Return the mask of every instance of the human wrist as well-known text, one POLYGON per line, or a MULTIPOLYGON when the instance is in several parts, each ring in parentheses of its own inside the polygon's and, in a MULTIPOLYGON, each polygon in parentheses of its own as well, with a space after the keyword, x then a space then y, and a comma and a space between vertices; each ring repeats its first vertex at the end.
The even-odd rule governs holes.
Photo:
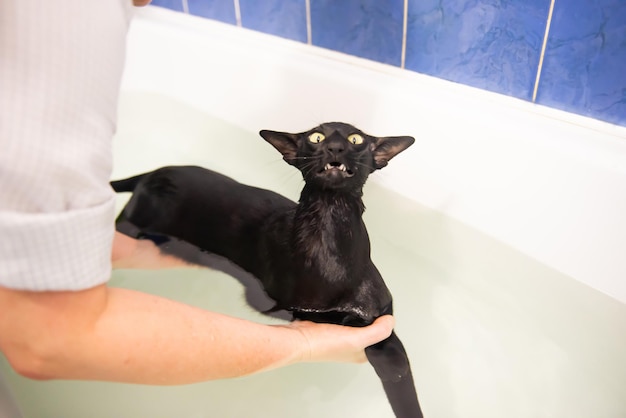
POLYGON ((272 328, 272 332, 276 336, 276 340, 280 346, 284 350, 282 360, 279 360, 280 364, 276 364, 275 367, 279 367, 301 363, 311 362, 312 354, 311 344, 308 335, 292 323, 285 325, 268 325, 272 328))

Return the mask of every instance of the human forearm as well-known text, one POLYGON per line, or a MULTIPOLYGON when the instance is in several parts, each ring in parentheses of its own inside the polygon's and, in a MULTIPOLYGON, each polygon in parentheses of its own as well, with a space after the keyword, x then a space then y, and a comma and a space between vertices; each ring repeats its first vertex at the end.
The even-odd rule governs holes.
POLYGON ((19 371, 30 377, 47 379, 52 378, 101 380, 153 384, 179 384, 244 375, 293 362, 303 353, 306 342, 299 333, 284 327, 271 327, 213 313, 155 296, 124 289, 99 287, 82 294, 51 295, 42 303, 41 299, 30 305, 28 316, 17 317, 18 312, 4 312, 2 346, 10 360, 19 371), (89 312, 84 312, 85 304, 90 304, 89 312), (13 341, 7 341, 6 336, 13 336, 13 341), (42 320, 46 322, 44 327, 39 326, 42 320))
POLYGON ((0 347, 16 370, 29 377, 44 379, 80 379, 169 385, 246 375, 300 361, 364 361, 362 348, 386 337, 393 327, 393 320, 387 317, 373 327, 354 329, 332 325, 303 323, 289 326, 266 326, 209 312, 162 298, 125 289, 107 288, 103 286, 81 292, 37 294, 0 289, 0 304, 3 308, 0 317, 0 347))
POLYGON ((110 288, 107 307, 93 328, 93 332, 80 339, 81 344, 75 348, 74 358, 64 357, 57 375, 67 374, 68 368, 63 365, 76 363, 75 375, 68 377, 82 379, 95 379, 153 384, 180 384, 245 375, 290 363, 300 358, 306 343, 301 335, 283 327, 271 327, 213 313, 162 298, 128 290, 110 288), (84 364, 76 362, 79 357, 84 364))

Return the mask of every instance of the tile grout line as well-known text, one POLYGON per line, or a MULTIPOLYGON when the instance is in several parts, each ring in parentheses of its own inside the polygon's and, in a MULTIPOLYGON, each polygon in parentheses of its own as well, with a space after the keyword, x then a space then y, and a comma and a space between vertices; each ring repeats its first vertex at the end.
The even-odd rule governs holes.
POLYGON ((402 48, 401 46, 401 68, 404 69, 405 67, 406 51, 407 37, 408 15, 408 0, 404 0, 403 23, 402 48))
POLYGON ((555 0, 551 0, 550 5, 543 42, 537 71, 535 83, 533 91, 532 102, 535 103, 536 101, 540 80, 543 64, 545 53, 547 45, 553 12, 555 0))
POLYGON ((312 32, 311 15, 310 4, 310 0, 305 0, 306 18, 307 39, 307 43, 308 45, 312 45, 312 32))
POLYGON ((234 0, 235 16, 236 20, 236 24, 238 27, 242 27, 241 13, 240 8, 239 0, 234 0))

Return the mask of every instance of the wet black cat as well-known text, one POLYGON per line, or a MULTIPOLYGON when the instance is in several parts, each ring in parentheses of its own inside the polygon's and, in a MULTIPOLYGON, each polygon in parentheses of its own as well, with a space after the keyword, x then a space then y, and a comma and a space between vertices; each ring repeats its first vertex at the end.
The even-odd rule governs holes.
MULTIPOLYGON (((294 318, 353 326, 366 326, 379 316, 392 313, 392 297, 377 269, 370 259, 370 243, 363 217, 362 188, 370 173, 387 165, 390 159, 414 143, 413 137, 376 137, 368 135, 348 124, 333 122, 323 124, 309 131, 296 134, 263 130, 260 135, 283 155, 284 160, 301 171, 305 182, 298 204, 274 192, 244 185, 220 174, 198 167, 165 167, 152 172, 111 183, 116 192, 132 191, 133 195, 117 222, 130 222, 143 233, 165 235, 178 238, 207 251, 224 256, 259 279, 266 293, 276 303, 273 309, 290 311, 294 318)), ((366 349, 366 355, 382 382, 396 417, 422 417, 406 352, 397 335, 393 332, 389 338, 366 349)))

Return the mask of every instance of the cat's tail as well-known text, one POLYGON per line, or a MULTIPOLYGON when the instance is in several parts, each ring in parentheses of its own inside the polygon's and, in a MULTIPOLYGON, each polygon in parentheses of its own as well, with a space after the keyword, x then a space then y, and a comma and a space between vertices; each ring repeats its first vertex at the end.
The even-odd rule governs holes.
POLYGON ((405 350, 399 338, 392 332, 391 337, 365 349, 366 356, 380 378, 389 402, 396 418, 423 418, 423 414, 419 403, 408 358, 405 350))
POLYGON ((146 174, 146 173, 138 175, 125 179, 117 180, 109 182, 111 186, 115 192, 134 192, 135 188, 139 182, 146 174))

